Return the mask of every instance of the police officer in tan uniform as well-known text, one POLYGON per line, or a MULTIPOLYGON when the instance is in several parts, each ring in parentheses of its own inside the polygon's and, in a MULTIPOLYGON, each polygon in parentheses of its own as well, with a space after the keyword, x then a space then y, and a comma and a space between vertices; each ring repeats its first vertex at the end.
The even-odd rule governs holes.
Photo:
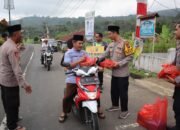
POLYGON ((32 92, 31 87, 24 79, 21 68, 20 67, 20 55, 17 46, 18 43, 21 43, 22 39, 21 29, 21 25, 14 25, 8 27, 9 37, 10 38, 6 41, 4 43, 1 47, 0 56, 1 56, 0 61, 0 84, 1 88, 2 100, 5 111, 7 118, 7 126, 9 130, 24 130, 27 128, 17 125, 18 119, 19 110, 20 100, 19 87, 21 87, 25 89, 26 93, 30 94, 32 92))
MULTIPOLYGON (((178 76, 174 79, 172 79, 169 77, 168 81, 174 84, 175 84, 174 97, 173 95, 174 100, 173 109, 175 114, 176 126, 172 128, 168 128, 167 130, 180 130, 180 75, 178 76)), ((180 72, 180 20, 176 25, 175 35, 177 42, 176 54, 175 61, 173 62, 174 66, 175 64, 177 68, 180 72)))
POLYGON ((132 49, 128 43, 128 42, 122 39, 119 35, 119 27, 117 26, 108 26, 108 35, 111 40, 113 40, 113 41, 107 48, 104 54, 102 54, 99 58, 99 60, 104 58, 106 57, 110 57, 111 60, 115 61, 116 65, 115 64, 115 68, 112 69, 111 89, 111 93, 112 107, 106 110, 109 111, 115 111, 120 109, 119 106, 119 100, 120 98, 121 110, 119 117, 120 119, 124 119, 128 117, 129 116, 128 107, 128 95, 129 77, 129 70, 128 63, 133 59, 132 52, 133 54, 132 49), (127 52, 126 51, 127 47, 129 48, 127 52))

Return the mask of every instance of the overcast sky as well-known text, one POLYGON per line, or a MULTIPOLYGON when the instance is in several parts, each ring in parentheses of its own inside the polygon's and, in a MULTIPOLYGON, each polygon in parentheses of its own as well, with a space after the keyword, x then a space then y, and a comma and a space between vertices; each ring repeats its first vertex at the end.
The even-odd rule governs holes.
MULTIPOLYGON (((125 16, 131 14, 135 14, 136 12, 136 6, 137 8, 136 0, 14 0, 14 3, 15 9, 11 11, 12 15, 12 19, 18 19, 20 18, 34 15, 39 16, 61 17, 75 17, 84 16, 86 12, 94 10, 96 15, 107 16, 125 16)), ((163 10, 170 8, 174 8, 176 7, 180 8, 180 0, 148 0, 148 11, 152 11, 163 10)), ((0 19, 4 18, 8 19, 8 11, 4 9, 4 1, 6 0, 0 0, 0 19)))

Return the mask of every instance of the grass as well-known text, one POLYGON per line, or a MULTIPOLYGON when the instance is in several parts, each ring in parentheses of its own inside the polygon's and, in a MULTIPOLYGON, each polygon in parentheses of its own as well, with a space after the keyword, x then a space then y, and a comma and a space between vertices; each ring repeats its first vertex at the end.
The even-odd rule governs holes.
POLYGON ((146 78, 155 77, 153 78, 157 77, 157 73, 152 72, 143 70, 139 70, 135 68, 132 66, 130 68, 130 75, 135 78, 146 78))
MULTIPOLYGON (((150 78, 152 77, 155 78, 157 77, 157 73, 147 71, 143 70, 139 70, 135 68, 131 65, 130 66, 129 70, 130 68, 130 76, 133 78, 137 79, 150 78)), ((105 73, 111 74, 111 70, 107 69, 103 70, 105 71, 105 73)))

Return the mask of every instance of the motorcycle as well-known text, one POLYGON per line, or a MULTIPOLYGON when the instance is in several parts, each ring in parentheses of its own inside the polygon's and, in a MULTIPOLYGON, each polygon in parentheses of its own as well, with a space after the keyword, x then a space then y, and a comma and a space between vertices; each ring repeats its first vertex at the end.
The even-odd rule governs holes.
POLYGON ((77 93, 73 100, 72 109, 73 114, 77 117, 84 123, 91 126, 92 130, 99 130, 98 111, 98 109, 97 100, 100 99, 100 94, 99 83, 100 83, 97 75, 98 69, 98 67, 94 66, 90 67, 86 67, 73 69, 71 72, 66 72, 66 74, 71 74, 76 76, 77 92, 77 93))
POLYGON ((48 71, 50 71, 51 63, 52 65, 53 56, 53 52, 50 50, 46 50, 48 51, 44 51, 43 56, 45 69, 46 67, 48 71))

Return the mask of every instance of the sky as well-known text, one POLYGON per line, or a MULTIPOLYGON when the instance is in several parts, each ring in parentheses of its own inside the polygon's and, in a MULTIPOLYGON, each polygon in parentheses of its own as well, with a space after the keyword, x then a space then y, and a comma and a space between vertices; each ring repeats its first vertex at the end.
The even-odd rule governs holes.
MULTIPOLYGON (((34 16, 39 16, 60 17, 74 17, 85 16, 85 13, 95 10, 95 15, 97 16, 101 15, 102 16, 126 16, 132 14, 136 14, 137 3, 136 0, 14 0, 14 5, 15 9, 11 10, 11 19, 14 20, 19 19, 23 17, 34 16)), ((180 0, 148 0, 148 11, 155 12, 159 10, 162 10, 176 8, 180 8, 180 0)), ((0 0, 0 19, 4 18, 8 19, 8 10, 4 9, 4 1, 7 1, 5 0, 0 0)))

